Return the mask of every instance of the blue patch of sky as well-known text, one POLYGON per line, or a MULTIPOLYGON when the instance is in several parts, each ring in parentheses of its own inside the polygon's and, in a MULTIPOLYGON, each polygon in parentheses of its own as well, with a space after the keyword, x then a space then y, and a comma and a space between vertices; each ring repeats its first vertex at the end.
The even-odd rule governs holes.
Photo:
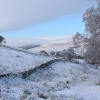
POLYGON ((16 38, 22 37, 26 38, 27 37, 41 37, 56 36, 62 36, 66 35, 75 34, 76 32, 80 32, 83 33, 85 29, 84 24, 82 20, 82 14, 74 14, 76 15, 68 16, 67 16, 53 20, 39 24, 30 26, 19 30, 12 31, 5 33, 3 33, 3 36, 8 37, 18 37, 16 38))

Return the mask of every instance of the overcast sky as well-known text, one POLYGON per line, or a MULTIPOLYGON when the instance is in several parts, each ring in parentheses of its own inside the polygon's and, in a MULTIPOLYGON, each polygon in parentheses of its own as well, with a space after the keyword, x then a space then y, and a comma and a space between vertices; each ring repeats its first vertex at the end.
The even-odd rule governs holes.
POLYGON ((47 22, 53 21, 64 16, 67 16, 72 15, 76 13, 79 13, 83 11, 88 7, 90 3, 86 1, 89 1, 87 0, 0 0, 0 33, 5 33, 13 31, 17 31, 21 29, 21 30, 26 28, 33 25, 42 23, 47 22))

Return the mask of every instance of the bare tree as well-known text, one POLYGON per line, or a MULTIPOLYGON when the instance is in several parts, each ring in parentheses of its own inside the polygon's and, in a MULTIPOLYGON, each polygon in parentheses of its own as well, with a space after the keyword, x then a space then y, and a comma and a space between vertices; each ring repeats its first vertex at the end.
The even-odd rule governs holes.
POLYGON ((83 19, 86 25, 86 29, 89 34, 90 32, 90 37, 87 44, 86 49, 85 57, 87 62, 89 63, 96 64, 100 64, 100 0, 97 0, 97 7, 96 8, 92 7, 87 10, 83 17, 83 19))
POLYGON ((74 48, 77 54, 78 55, 83 56, 84 52, 84 38, 85 38, 81 33, 77 32, 74 36, 73 38, 73 42, 74 48))

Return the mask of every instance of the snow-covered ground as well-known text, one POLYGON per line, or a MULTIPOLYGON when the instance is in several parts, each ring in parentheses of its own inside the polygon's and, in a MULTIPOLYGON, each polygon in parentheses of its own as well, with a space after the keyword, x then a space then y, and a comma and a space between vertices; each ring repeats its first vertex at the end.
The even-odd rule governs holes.
MULTIPOLYGON (((100 100, 100 68, 96 69, 94 66, 87 64, 86 64, 84 60, 78 60, 79 64, 77 64, 74 62, 66 61, 62 61, 56 62, 44 68, 39 69, 35 71, 35 72, 25 79, 23 79, 20 77, 15 77, 11 76, 8 78, 0 78, 0 100, 100 100)), ((43 45, 39 48, 34 48, 34 52, 32 55, 32 51, 27 51, 31 53, 24 52, 24 50, 16 48, 15 49, 11 49, 6 47, 0 47, 0 74, 11 73, 15 73, 20 72, 27 71, 30 69, 32 69, 42 64, 52 60, 56 58, 50 57, 48 57, 41 55, 40 56, 36 51, 45 49, 46 50, 59 50, 63 49, 63 48, 62 44, 67 42, 63 39, 62 40, 57 38, 57 40, 53 41, 49 41, 48 44, 43 43, 43 45), (53 46, 51 46, 53 43, 55 48, 52 49, 53 46), (45 48, 41 48, 43 47, 45 46, 45 48), (34 54, 35 52, 37 53, 35 54, 34 54), (61 43, 61 47, 60 45, 61 43), (58 48, 57 46, 58 44, 58 48)), ((71 44, 69 41, 69 46, 71 46, 71 44)), ((66 44, 64 46, 67 48, 66 44)))
POLYGON ((8 78, 2 79, 0 81, 0 100, 100 100, 100 70, 95 69, 85 64, 76 64, 71 62, 67 62, 58 62, 53 64, 46 68, 39 70, 26 79, 16 78, 12 78, 6 79, 8 78))
POLYGON ((14 73, 26 71, 35 67, 41 65, 41 64, 51 60, 51 59, 55 59, 54 58, 46 57, 39 55, 34 55, 36 54, 32 55, 24 52, 14 50, 4 47, 0 46, 0 74, 9 73, 14 73))

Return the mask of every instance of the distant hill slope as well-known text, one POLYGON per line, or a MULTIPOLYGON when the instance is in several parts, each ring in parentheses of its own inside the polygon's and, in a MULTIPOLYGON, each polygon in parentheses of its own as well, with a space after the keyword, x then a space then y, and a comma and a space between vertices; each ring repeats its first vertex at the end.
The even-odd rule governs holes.
POLYGON ((10 73, 14 73, 26 71, 32 69, 30 68, 35 68, 37 66, 41 65, 41 64, 51 60, 55 58, 53 58, 49 57, 49 58, 38 54, 27 51, 21 49, 15 48, 6 47, 0 46, 0 74, 10 73))
POLYGON ((48 51, 58 51, 66 49, 68 49, 68 48, 73 46, 72 37, 72 35, 69 36, 61 37, 59 37, 51 38, 50 41, 40 45, 39 47, 34 48, 30 49, 34 51, 39 51, 43 50, 48 51))
POLYGON ((78 60, 79 64, 77 63, 78 64, 68 61, 63 61, 61 60, 57 62, 51 63, 50 61, 54 60, 54 58, 49 57, 45 57, 38 54, 34 54, 35 52, 32 54, 25 50, 16 48, 4 47, 0 47, 0 74, 11 73, 11 72, 15 74, 16 73, 29 70, 34 68, 39 65, 42 64, 40 68, 33 73, 28 77, 24 79, 23 79, 20 77, 12 77, 0 78, 0 100, 100 100, 100 68, 96 69, 94 66, 86 64, 84 61, 85 60, 78 60), (45 66, 43 63, 47 63, 46 64, 47 67, 43 67, 45 66), (50 62, 48 63, 45 62, 50 62))
POLYGON ((40 45, 38 44, 35 44, 31 45, 27 45, 19 47, 20 48, 27 50, 30 49, 38 47, 40 47, 40 45))
POLYGON ((72 46, 72 35, 67 35, 69 36, 65 36, 53 37, 48 37, 34 38, 6 38, 6 40, 7 44, 5 44, 11 46, 16 47, 20 47, 26 49, 30 49, 34 51, 37 50, 35 51, 46 50, 60 50, 68 48, 70 46, 72 46))

